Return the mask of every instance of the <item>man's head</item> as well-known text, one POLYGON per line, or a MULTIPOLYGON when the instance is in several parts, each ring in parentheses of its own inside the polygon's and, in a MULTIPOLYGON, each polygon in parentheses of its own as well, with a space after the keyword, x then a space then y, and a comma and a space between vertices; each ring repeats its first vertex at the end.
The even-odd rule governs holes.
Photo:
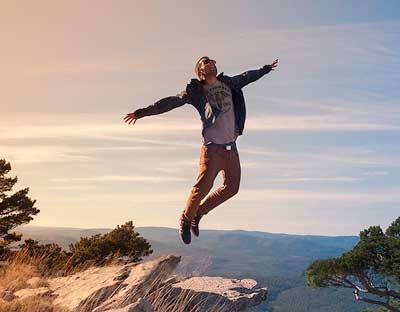
POLYGON ((200 80, 204 80, 208 77, 216 76, 217 74, 216 61, 212 59, 207 56, 202 56, 197 62, 195 66, 195 72, 197 76, 198 76, 200 80))

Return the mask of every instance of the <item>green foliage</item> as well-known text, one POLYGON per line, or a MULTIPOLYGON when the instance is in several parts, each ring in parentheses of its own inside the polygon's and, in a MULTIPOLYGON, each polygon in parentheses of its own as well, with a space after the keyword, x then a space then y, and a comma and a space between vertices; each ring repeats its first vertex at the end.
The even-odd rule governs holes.
POLYGON ((308 268, 306 272, 306 277, 309 285, 315 287, 338 286, 345 276, 354 276, 372 270, 398 282, 400 278, 400 217, 392 223, 384 233, 379 226, 372 226, 365 230, 360 232, 360 241, 351 251, 344 253, 341 257, 314 261, 308 268))
POLYGON ((81 238, 79 242, 69 245, 72 255, 69 261, 72 266, 77 266, 89 261, 97 265, 101 265, 113 256, 126 257, 128 262, 136 262, 141 260, 143 256, 148 256, 153 252, 151 249, 151 245, 134 230, 133 222, 130 221, 106 234, 102 235, 100 234, 94 235, 88 238, 81 238))
POLYGON ((306 271, 306 279, 308 284, 313 287, 325 287, 330 286, 331 282, 331 277, 336 275, 342 269, 344 269, 340 267, 340 261, 337 259, 331 258, 333 259, 319 260, 315 261, 310 265, 306 271))
POLYGON ((399 283, 400 271, 400 218, 399 218, 392 223, 386 232, 386 239, 387 237, 386 247, 388 251, 386 257, 382 260, 381 271, 383 274, 391 276, 396 277, 399 283))
POLYGON ((29 188, 22 189, 13 194, 7 194, 10 192, 17 181, 17 177, 12 178, 6 176, 11 169, 11 165, 3 159, 0 159, 0 259, 7 251, 7 246, 12 242, 18 241, 21 239, 21 235, 16 234, 15 232, 10 232, 17 226, 28 223, 32 220, 34 215, 38 214, 40 211, 34 207, 36 201, 32 200, 27 196, 29 188))
POLYGON ((125 263, 141 261, 143 256, 148 256, 153 252, 149 243, 135 231, 131 220, 123 225, 116 228, 110 232, 103 235, 97 234, 90 237, 81 237, 78 242, 69 246, 69 251, 63 250, 60 246, 55 243, 49 244, 41 244, 37 241, 32 239, 27 239, 24 244, 19 245, 20 249, 12 253, 10 258, 18 259, 18 262, 34 264, 38 269, 42 276, 57 275, 65 275, 86 267, 91 265, 102 266, 114 261, 119 263, 122 259, 125 263))
POLYGON ((381 305, 394 311, 400 311, 397 307, 392 308, 391 304, 387 302, 400 299, 400 294, 398 291, 400 279, 400 216, 388 228, 384 233, 379 226, 372 226, 365 230, 360 232, 360 240, 353 249, 339 257, 315 261, 306 269, 306 279, 309 286, 316 287, 338 287, 353 288, 356 299, 369 303, 381 305), (361 296, 361 293, 367 293, 379 297, 376 299, 369 297, 361 296), (384 301, 380 300, 384 297, 384 301))

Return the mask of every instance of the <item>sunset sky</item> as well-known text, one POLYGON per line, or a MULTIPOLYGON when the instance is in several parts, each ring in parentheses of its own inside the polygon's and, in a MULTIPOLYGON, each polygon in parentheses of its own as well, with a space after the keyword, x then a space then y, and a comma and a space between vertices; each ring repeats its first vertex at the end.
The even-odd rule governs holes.
MULTIPOLYGON (((124 1, 0 1, 0 157, 12 162, 12 173, 20 179, 15 189, 29 186, 31 196, 41 211, 31 225, 96 228, 116 226, 132 219, 136 226, 178 226, 178 219, 197 175, 201 141, 201 122, 197 111, 188 104, 164 114, 140 119, 134 126, 125 124, 122 119, 127 113, 152 104, 160 98, 181 92, 194 75, 194 64, 200 56, 207 55, 215 59, 218 71, 233 75, 268 64, 279 57, 279 68, 244 89, 247 111, 246 129, 237 141, 242 167, 241 189, 237 195, 214 210, 202 220, 202 229, 237 229, 306 234, 351 235, 372 224, 386 226, 400 214, 400 1, 376 1, 124 1)), ((223 182, 219 175, 214 188, 223 182)))

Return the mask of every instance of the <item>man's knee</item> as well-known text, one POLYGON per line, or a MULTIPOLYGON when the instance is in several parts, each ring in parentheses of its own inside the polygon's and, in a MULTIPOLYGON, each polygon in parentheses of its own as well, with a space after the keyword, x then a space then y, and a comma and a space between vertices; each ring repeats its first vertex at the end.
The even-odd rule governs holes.
POLYGON ((192 193, 196 193, 202 195, 206 195, 211 189, 213 185, 213 183, 208 181, 202 180, 200 180, 195 183, 192 188, 192 193))

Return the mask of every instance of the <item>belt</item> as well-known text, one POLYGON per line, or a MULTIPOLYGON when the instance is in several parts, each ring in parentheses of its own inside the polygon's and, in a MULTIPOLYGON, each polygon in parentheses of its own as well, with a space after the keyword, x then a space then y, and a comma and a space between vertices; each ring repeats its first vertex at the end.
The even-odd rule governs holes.
POLYGON ((223 144, 214 143, 212 142, 204 145, 207 146, 218 146, 223 148, 227 150, 232 150, 233 148, 233 150, 237 148, 236 146, 236 142, 232 142, 223 144))

